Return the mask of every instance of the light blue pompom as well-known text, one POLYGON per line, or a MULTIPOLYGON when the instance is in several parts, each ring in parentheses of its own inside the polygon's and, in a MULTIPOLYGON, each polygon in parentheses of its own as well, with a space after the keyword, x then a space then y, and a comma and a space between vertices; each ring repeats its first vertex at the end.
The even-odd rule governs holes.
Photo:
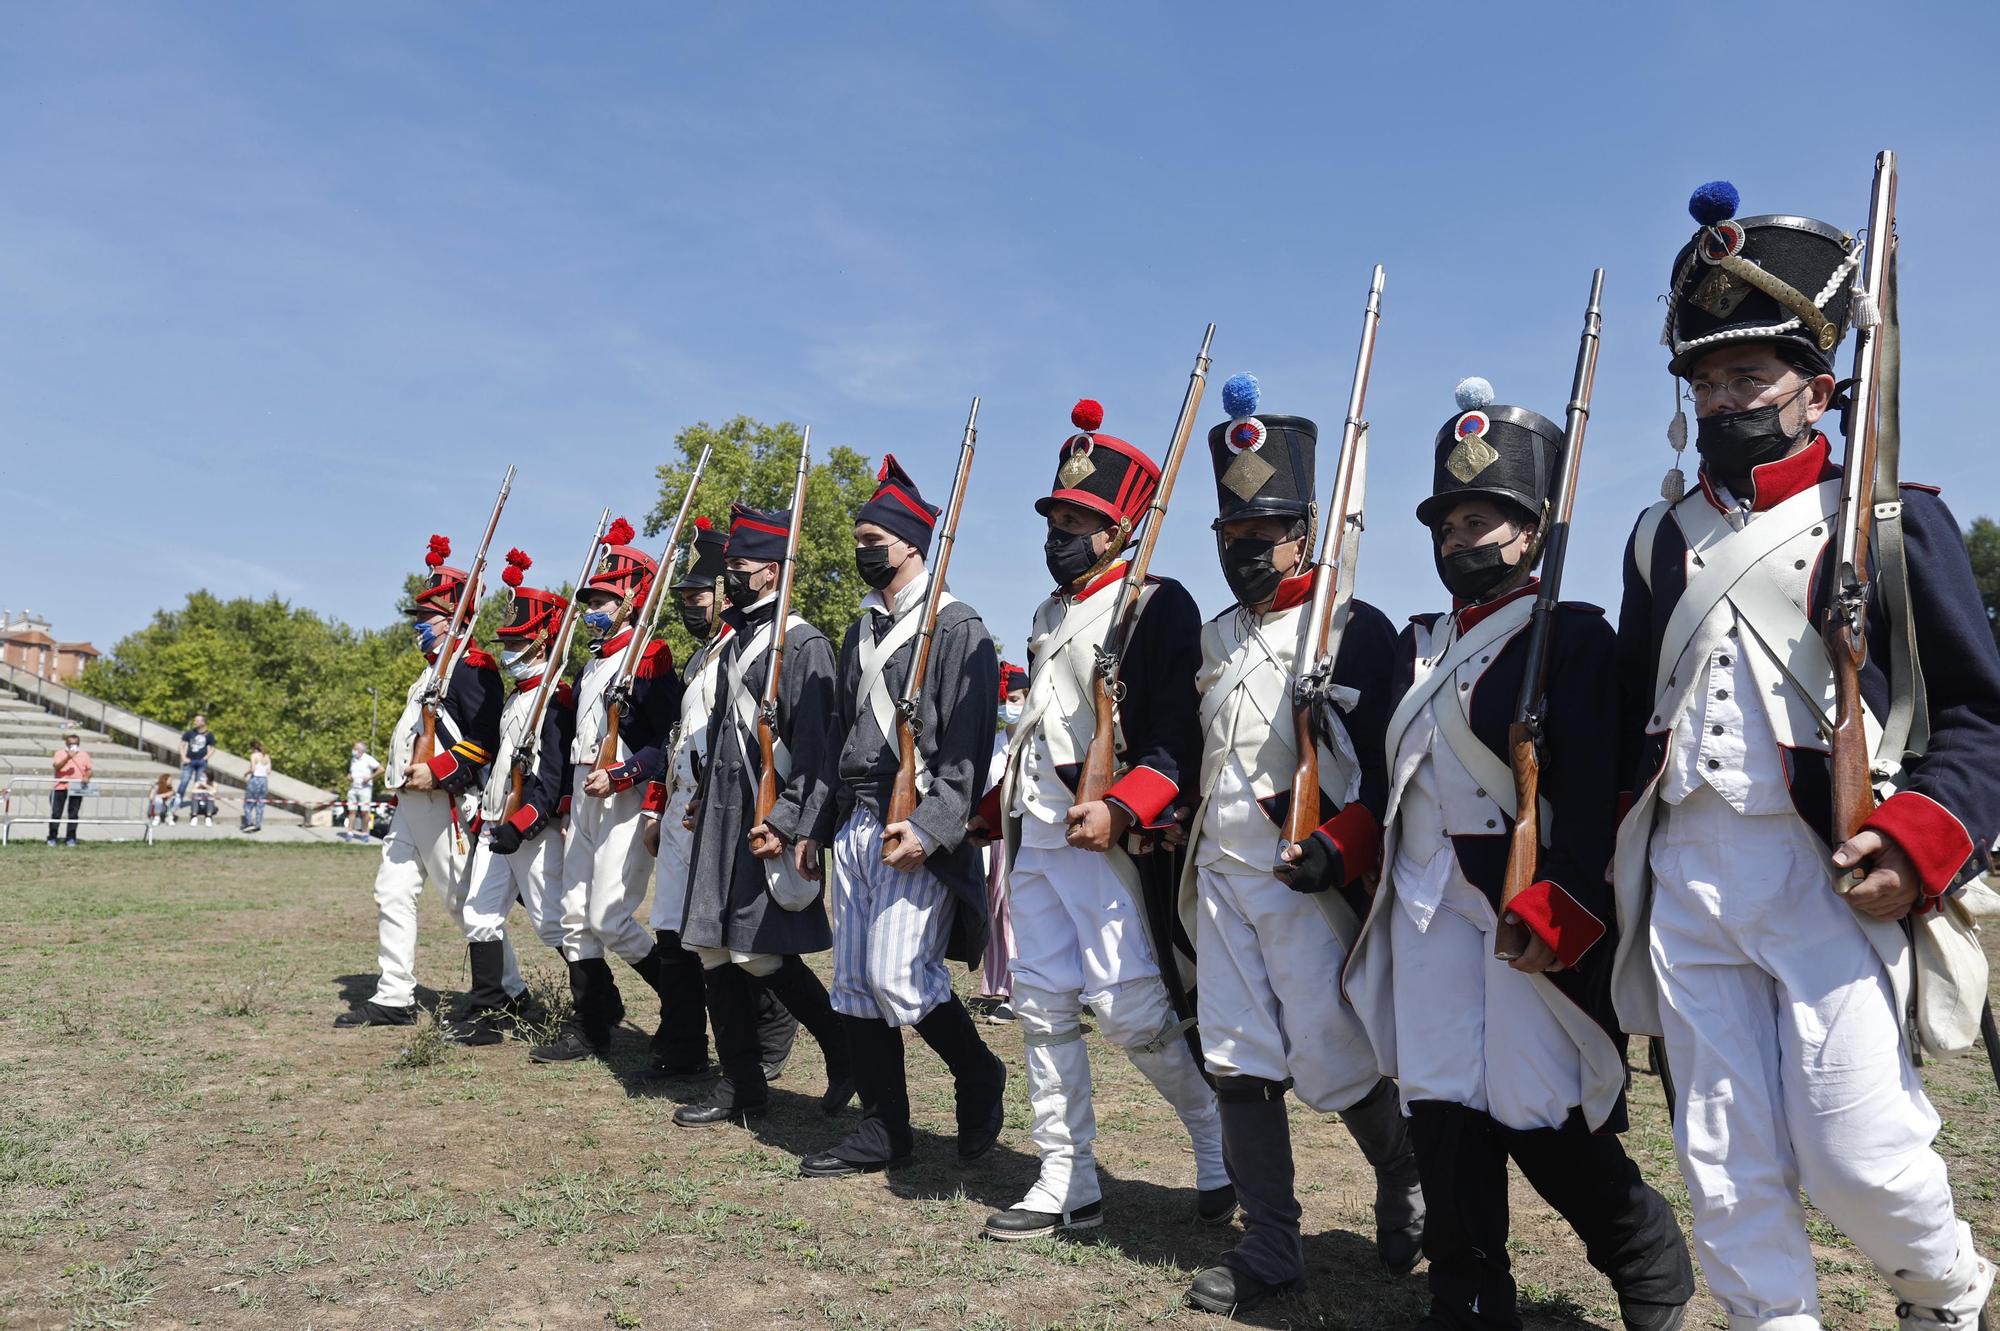
POLYGON ((1690 196, 1688 208, 1690 214, 1701 226, 1711 226, 1735 216, 1740 200, 1736 187, 1725 179, 1702 184, 1690 196))
POLYGON ((1455 388, 1455 398, 1461 412, 1485 407, 1494 401, 1495 395, 1492 385, 1484 378, 1475 376, 1462 379, 1455 388))
POLYGON ((1256 412, 1260 398, 1259 382, 1254 375, 1244 372, 1240 372, 1229 377, 1222 386, 1222 397, 1224 409, 1230 418, 1235 419, 1252 415, 1256 412))

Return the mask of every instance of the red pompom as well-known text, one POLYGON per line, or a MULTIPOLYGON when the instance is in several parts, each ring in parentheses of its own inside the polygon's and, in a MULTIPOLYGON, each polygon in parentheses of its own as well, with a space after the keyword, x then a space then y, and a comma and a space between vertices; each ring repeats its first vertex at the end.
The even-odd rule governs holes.
POLYGON ((508 567, 504 569, 501 576, 504 583, 511 588, 516 588, 522 585, 523 575, 521 567, 514 564, 510 561, 508 567))
POLYGON ((704 515, 697 515, 694 520, 694 525, 696 529, 704 531, 711 530, 713 525, 710 519, 704 515))
POLYGON ((607 545, 626 545, 635 537, 635 530, 625 517, 616 518, 605 534, 604 541, 607 545))
POLYGON ((1091 432, 1097 430, 1103 422, 1104 410, 1099 402, 1086 398, 1078 401, 1072 410, 1071 417, 1073 424, 1082 431, 1091 432))
POLYGON ((532 558, 517 547, 509 550, 506 556, 506 563, 519 569, 526 570, 532 566, 532 558))
POLYGON ((445 556, 433 548, 424 555, 424 561, 430 568, 437 568, 443 565, 445 556))

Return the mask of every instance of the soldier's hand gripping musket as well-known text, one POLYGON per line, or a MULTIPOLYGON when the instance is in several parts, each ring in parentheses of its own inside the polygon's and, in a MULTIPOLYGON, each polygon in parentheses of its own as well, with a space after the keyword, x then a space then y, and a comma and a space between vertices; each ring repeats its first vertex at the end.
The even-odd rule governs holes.
POLYGON ((1514 780, 1516 810, 1493 954, 1504 961, 1519 958, 1530 944, 1530 931, 1510 909, 1515 900, 1535 882, 1543 833, 1540 820, 1542 731, 1548 684, 1550 643, 1561 585, 1582 452, 1593 392, 1601 325, 1600 306, 1604 269, 1594 271, 1567 411, 1557 482, 1543 532, 1541 577, 1527 632, 1527 655, 1515 717, 1509 732, 1510 764, 1514 780))
POLYGON ((448 696, 454 668, 472 642, 471 629, 488 552, 516 475, 516 468, 510 464, 506 471, 475 557, 470 566, 464 594, 459 598, 447 633, 438 655, 438 665, 423 701, 422 732, 414 756, 416 763, 428 763, 436 754, 437 711, 448 696))

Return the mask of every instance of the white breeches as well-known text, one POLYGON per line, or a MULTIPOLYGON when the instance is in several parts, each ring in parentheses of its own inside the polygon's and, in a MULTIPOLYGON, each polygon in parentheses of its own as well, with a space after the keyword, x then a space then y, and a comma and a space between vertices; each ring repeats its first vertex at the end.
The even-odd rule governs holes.
POLYGON ((1495 917, 1487 897, 1463 878, 1449 846, 1439 849, 1449 871, 1441 901, 1423 930, 1399 904, 1388 910, 1401 1104, 1420 1100, 1445 1101, 1485 1112, 1506 1127, 1523 1130, 1560 1127, 1582 1099, 1582 1056, 1529 977, 1493 956, 1495 917))
MULTIPOLYGON (((462 911, 466 890, 466 857, 458 849, 458 830, 452 822, 452 797, 442 791, 402 791, 393 825, 384 843, 373 892, 378 909, 378 966, 380 974, 372 1001, 384 1007, 407 1007, 415 1003, 415 966, 418 930, 417 901, 426 882, 431 884, 456 930, 462 930, 462 911)), ((523 986, 511 946, 505 952, 508 992, 519 992, 523 986)))
POLYGON ((1930 1146, 1940 1124, 1903 1049, 1886 971, 1851 910, 1833 891, 1827 850, 1796 815, 1741 816, 1705 787, 1665 812, 1649 846, 1654 883, 1649 944, 1678 1098, 1675 1139, 1693 1210, 1693 1234, 1710 1288, 1729 1315, 1731 1331, 1807 1331, 1820 1325, 1814 1265, 1799 1189, 1883 1272, 1898 1295, 1927 1307, 1944 1301, 1963 1245, 1943 1162, 1930 1146))
POLYGON ((498 855, 492 850, 490 829, 482 828, 478 843, 474 848, 468 879, 470 886, 463 907, 463 923, 467 942, 495 941, 505 938, 505 922, 515 900, 519 898, 541 942, 560 952, 564 941, 562 887, 563 839, 558 827, 550 825, 537 837, 507 856, 498 855))
POLYGON ((684 923, 688 884, 694 840, 693 832, 682 825, 692 799, 687 794, 675 793, 660 818, 660 845, 654 873, 655 884, 650 926, 655 931, 679 931, 684 923))
POLYGON ((687 949, 697 955, 704 970, 713 970, 728 964, 738 965, 753 976, 766 977, 778 971, 783 963, 783 956, 778 954, 747 953, 725 948, 704 947, 688 945, 687 949))
POLYGON ((1013 1004, 1024 1036, 1033 1123, 1030 1134, 1041 1156, 1040 1175, 1020 1206, 1049 1213, 1072 1210, 1101 1198, 1094 1158, 1095 1129, 1089 1059, 1079 1023, 1085 1005, 1095 1012, 1103 1038, 1121 1047, 1175 1110, 1191 1136, 1197 1165, 1197 1187, 1218 1188, 1227 1182, 1216 1101, 1186 1041, 1152 952, 1137 904, 1101 855, 1067 847, 1023 845, 1013 861, 1009 882, 1016 943, 1013 1004))
POLYGON ((1205 1060, 1211 1074, 1260 1077, 1277 1083, 1290 1078, 1301 1101, 1328 1113, 1350 1107, 1369 1094, 1380 1078, 1373 1050, 1357 1013, 1341 998, 1338 981, 1347 952, 1316 904, 1267 873, 1239 872, 1214 864, 1198 868, 1199 912, 1196 924, 1199 1026, 1205 1060))
POLYGON ((640 835, 643 787, 637 785, 603 799, 583 794, 582 786, 589 769, 579 766, 575 770, 570 822, 563 862, 565 954, 569 960, 587 960, 609 951, 634 964, 651 952, 656 939, 635 917, 655 872, 640 835))
POLYGON ((882 822, 867 808, 858 804, 833 841, 832 927, 834 940, 834 980, 830 995, 833 1009, 846 1015, 883 1020, 893 1026, 912 1026, 953 995, 944 953, 953 910, 948 889, 924 866, 905 873, 882 863, 882 822))

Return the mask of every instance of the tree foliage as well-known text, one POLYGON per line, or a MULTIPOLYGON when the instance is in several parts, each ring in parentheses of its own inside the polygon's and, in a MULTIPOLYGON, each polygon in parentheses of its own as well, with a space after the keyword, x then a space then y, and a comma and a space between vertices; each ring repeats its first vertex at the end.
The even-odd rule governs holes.
MULTIPOLYGON (((726 525, 730 503, 738 500, 759 508, 778 509, 790 506, 801 441, 800 429, 788 421, 769 426, 741 414, 715 427, 704 421, 682 430, 674 440, 681 459, 658 467, 661 496, 644 523, 648 535, 660 535, 675 516, 689 478, 704 446, 713 449, 692 512, 706 515, 720 527, 726 525)), ((838 643, 859 613, 864 587, 853 564, 853 515, 874 493, 876 477, 866 458, 847 447, 818 445, 809 478, 794 595, 794 610, 838 643)), ((669 608, 660 617, 677 660, 685 660, 693 645, 669 608)))
POLYGON ((1989 518, 1981 517, 1974 520, 1965 536, 1968 552, 1986 615, 1995 637, 1996 643, 2000 645, 2000 524, 1989 518))

